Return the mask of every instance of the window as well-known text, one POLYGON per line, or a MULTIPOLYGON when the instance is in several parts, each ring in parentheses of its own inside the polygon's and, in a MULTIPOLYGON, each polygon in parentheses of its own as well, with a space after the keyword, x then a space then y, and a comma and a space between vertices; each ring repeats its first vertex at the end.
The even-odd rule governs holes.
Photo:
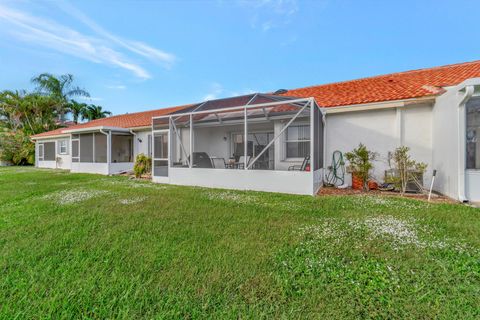
POLYGON ((466 109, 466 123, 467 121, 466 130, 466 169, 480 169, 480 97, 474 98, 467 102, 466 109))
POLYGON ((292 125, 287 128, 285 136, 285 156, 288 160, 288 158, 304 158, 310 154, 310 125, 292 125))
POLYGON ((58 143, 58 152, 60 155, 64 155, 68 154, 68 140, 59 140, 58 143))

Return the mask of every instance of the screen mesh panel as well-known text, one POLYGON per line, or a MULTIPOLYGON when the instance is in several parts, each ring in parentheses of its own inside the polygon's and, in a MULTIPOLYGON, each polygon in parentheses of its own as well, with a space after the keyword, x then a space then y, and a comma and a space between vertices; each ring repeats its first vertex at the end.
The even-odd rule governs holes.
POLYGON ((107 161, 107 136, 101 133, 95 133, 94 140, 95 138, 95 162, 104 163, 108 162, 107 161))
POLYGON ((80 162, 93 162, 93 135, 92 133, 88 133, 86 134, 81 134, 80 137, 80 162))
POLYGON ((112 163, 123 162, 133 162, 133 140, 132 136, 128 135, 117 135, 113 134, 112 137, 112 163))
POLYGON ((55 151, 55 142, 45 142, 44 145, 44 161, 55 161, 56 152, 55 151))

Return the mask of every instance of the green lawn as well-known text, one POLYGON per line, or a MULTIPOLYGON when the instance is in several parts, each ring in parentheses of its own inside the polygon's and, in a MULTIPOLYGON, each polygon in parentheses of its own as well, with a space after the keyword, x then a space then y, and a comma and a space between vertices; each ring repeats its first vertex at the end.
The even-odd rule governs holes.
POLYGON ((433 205, 411 199, 359 196, 318 198, 253 192, 242 192, 162 185, 129 180, 123 177, 109 177, 21 167, 17 168, 0 168, 0 318, 256 318, 418 318, 471 319, 480 317, 480 210, 460 205, 441 204, 433 205))

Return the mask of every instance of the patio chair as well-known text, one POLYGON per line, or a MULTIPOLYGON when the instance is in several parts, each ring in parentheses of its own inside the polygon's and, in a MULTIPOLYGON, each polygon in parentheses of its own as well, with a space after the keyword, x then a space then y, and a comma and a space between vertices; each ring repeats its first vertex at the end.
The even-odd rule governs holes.
POLYGON ((213 168, 220 168, 225 169, 227 166, 224 158, 220 157, 211 157, 211 163, 212 161, 213 168))
MULTIPOLYGON (((238 170, 239 169, 244 169, 245 167, 245 156, 240 156, 239 161, 235 163, 238 170)), ((252 157, 248 156, 246 158, 247 167, 249 163, 251 158, 252 157)))
POLYGON ((193 164, 192 162, 193 167, 198 168, 213 168, 212 162, 210 158, 206 152, 193 152, 193 164))
POLYGON ((310 155, 309 155, 305 157, 301 165, 293 165, 288 167, 288 171, 306 171, 307 167, 310 163, 310 155))

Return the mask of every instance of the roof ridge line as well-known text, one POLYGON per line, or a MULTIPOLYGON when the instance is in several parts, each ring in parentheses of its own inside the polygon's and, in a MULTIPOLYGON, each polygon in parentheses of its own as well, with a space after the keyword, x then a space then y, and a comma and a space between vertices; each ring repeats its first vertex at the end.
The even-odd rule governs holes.
POLYGON ((420 72, 437 69, 451 68, 456 66, 472 64, 476 63, 480 63, 480 60, 472 60, 474 61, 462 62, 426 68, 415 69, 390 73, 364 77, 348 80, 333 82, 326 83, 301 87, 296 88, 288 89, 288 91, 307 89, 324 86, 340 84, 365 80, 385 77, 398 75, 402 74, 406 74, 420 72))

